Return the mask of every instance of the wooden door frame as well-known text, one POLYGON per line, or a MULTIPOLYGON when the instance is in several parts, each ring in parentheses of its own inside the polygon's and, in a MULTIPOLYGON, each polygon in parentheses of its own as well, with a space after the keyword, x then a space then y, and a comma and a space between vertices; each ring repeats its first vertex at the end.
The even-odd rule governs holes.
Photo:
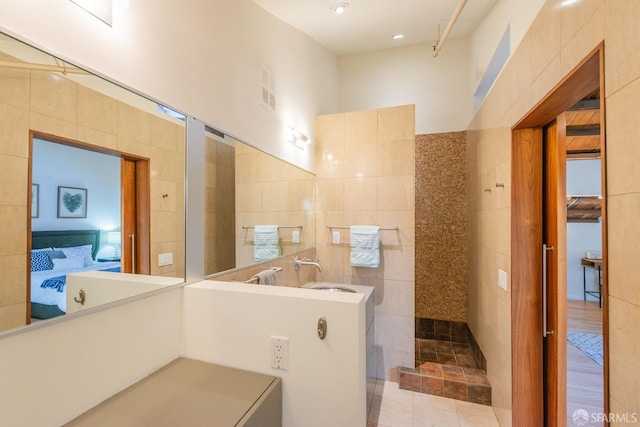
MULTIPOLYGON (((542 218, 543 128, 582 98, 600 88, 601 98, 601 162, 605 165, 604 96, 604 45, 601 43, 565 77, 519 121, 512 127, 511 253, 512 294, 511 313, 512 317, 511 336, 512 366, 512 421, 514 426, 540 427, 544 426, 545 400, 543 379, 544 371, 544 359, 542 333, 542 300, 541 295, 543 222, 542 218)), ((605 225, 603 229, 603 288, 604 388, 604 412, 609 413, 608 322, 607 269, 607 237, 605 225)), ((602 186, 603 190, 602 207, 603 221, 606 225, 606 183, 603 166, 602 186)), ((563 426, 565 420, 559 420, 563 426)))

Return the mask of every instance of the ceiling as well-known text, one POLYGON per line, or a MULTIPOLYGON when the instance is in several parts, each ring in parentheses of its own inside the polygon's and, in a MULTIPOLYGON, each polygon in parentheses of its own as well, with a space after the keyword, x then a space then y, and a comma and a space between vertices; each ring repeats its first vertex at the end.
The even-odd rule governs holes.
MULTIPOLYGON (((371 51, 425 43, 435 43, 438 38, 438 23, 442 34, 460 0, 267 0, 254 0, 252 1, 283 21, 303 32, 335 54, 340 55, 371 51), (343 15, 335 14, 332 7, 339 3, 349 3, 343 15), (405 38, 398 40, 392 39, 392 35, 399 33, 404 34, 405 38)), ((462 37, 472 33, 498 0, 472 0, 467 2, 451 32, 448 37, 462 37)))

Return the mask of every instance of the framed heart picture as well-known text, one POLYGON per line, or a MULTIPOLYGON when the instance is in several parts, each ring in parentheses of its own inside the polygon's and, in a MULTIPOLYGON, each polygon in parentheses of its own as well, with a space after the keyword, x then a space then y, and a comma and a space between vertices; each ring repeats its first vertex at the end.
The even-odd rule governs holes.
POLYGON ((68 187, 62 186, 58 186, 58 201, 57 218, 87 218, 87 198, 88 194, 87 189, 68 187))

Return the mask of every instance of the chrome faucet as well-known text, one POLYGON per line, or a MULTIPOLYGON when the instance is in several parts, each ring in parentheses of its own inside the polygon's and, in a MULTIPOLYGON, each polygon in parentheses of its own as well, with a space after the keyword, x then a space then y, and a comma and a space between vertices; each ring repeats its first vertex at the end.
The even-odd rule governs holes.
POLYGON ((294 258, 294 268, 297 272, 301 265, 312 265, 316 267, 322 274, 323 270, 319 263, 317 259, 312 259, 314 260, 304 257, 306 258, 299 259, 296 255, 294 258))

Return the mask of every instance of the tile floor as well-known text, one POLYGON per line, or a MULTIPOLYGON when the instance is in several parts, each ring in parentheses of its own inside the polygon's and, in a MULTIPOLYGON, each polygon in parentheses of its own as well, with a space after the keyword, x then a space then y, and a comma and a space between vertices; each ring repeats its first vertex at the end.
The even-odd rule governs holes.
POLYGON ((397 383, 369 378, 367 384, 370 400, 367 427, 499 427, 493 409, 489 406, 472 403, 400 389, 397 383))

